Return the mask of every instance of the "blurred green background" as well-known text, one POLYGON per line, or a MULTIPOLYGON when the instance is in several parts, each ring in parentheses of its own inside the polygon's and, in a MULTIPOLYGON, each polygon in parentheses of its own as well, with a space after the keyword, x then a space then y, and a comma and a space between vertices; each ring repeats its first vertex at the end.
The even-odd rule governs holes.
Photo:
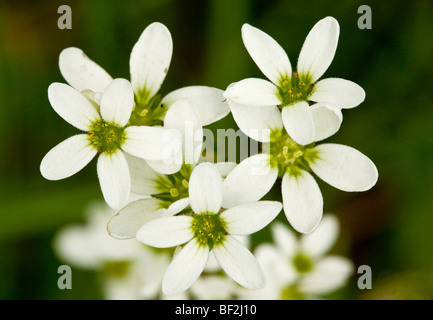
MULTIPOLYGON (((83 170, 70 178, 55 182, 44 180, 39 172, 40 161, 51 148, 77 131, 57 115, 48 103, 47 88, 51 82, 64 82, 58 67, 58 56, 63 48, 77 46, 115 77, 129 78, 129 53, 145 27, 155 21, 163 22, 173 34, 174 50, 170 70, 161 90, 163 94, 187 85, 206 85, 225 89, 230 83, 248 77, 263 77, 243 46, 240 31, 242 24, 247 22, 270 34, 284 47, 294 66, 306 35, 316 22, 326 16, 334 16, 340 23, 340 37, 335 59, 323 77, 339 77, 349 79, 361 85, 366 91, 366 101, 357 108, 345 111, 342 129, 328 141, 350 145, 370 157, 379 169, 379 182, 370 191, 362 193, 345 193, 318 181, 325 199, 325 211, 335 212, 342 221, 342 234, 335 251, 354 260, 355 266, 369 265, 373 272, 373 290, 358 290, 356 273, 348 286, 331 297, 341 299, 433 299, 433 104, 431 99, 433 76, 433 3, 429 0, 408 2, 403 0, 365 2, 359 1, 219 0, 66 1, 60 2, 44 0, 31 1, 3 0, 0 7, 0 299, 100 299, 101 295, 94 272, 74 271, 73 290, 58 290, 57 285, 57 268, 63 263, 57 259, 52 250, 52 236, 63 225, 83 221, 83 209, 92 199, 102 199, 94 161, 83 170), (61 30, 57 28, 58 6, 68 4, 72 10, 72 30, 61 30), (372 8, 372 29, 360 30, 357 25, 359 6, 366 4, 372 8)), ((237 127, 229 116, 210 127, 219 128, 237 127)), ((258 241, 269 234, 266 229, 258 234, 258 241)))

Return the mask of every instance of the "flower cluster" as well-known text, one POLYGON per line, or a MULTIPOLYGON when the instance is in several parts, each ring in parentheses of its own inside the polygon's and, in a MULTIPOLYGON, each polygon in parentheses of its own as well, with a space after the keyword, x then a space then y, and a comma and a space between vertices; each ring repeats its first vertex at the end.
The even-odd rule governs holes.
MULTIPOLYGON (((278 222, 271 225, 278 245, 290 258, 299 272, 304 272, 332 243, 323 229, 331 223, 322 220, 323 198, 313 174, 342 191, 366 191, 376 184, 378 176, 377 169, 371 160, 355 149, 344 145, 322 142, 340 130, 343 110, 357 107, 365 98, 364 89, 349 80, 337 78, 320 79, 334 58, 339 36, 339 24, 333 17, 326 17, 317 23, 307 36, 299 56, 295 72, 284 49, 266 33, 248 24, 242 26, 242 39, 249 54, 268 80, 249 78, 228 85, 226 90, 204 86, 182 87, 164 96, 159 92, 168 71, 172 55, 172 39, 169 31, 162 23, 153 23, 146 28, 133 48, 130 57, 130 80, 114 78, 77 48, 67 48, 61 52, 59 60, 60 71, 68 84, 54 83, 48 87, 48 96, 52 107, 62 118, 82 132, 67 139, 56 146, 42 159, 40 170, 45 179, 56 180, 66 178, 78 172, 97 156, 97 174, 105 201, 115 212, 107 222, 107 231, 114 242, 134 238, 145 245, 160 248, 177 248, 162 278, 162 292, 166 295, 181 294, 196 283, 211 260, 217 262, 222 270, 241 286, 255 291, 266 286, 266 278, 261 261, 277 254, 257 252, 258 260, 238 238, 251 235, 269 225, 283 209, 292 228, 309 237, 299 247, 278 222), (229 162, 211 163, 202 156, 204 141, 203 127, 223 118, 230 113, 243 133, 261 144, 260 153, 247 157, 238 164, 229 162), (274 186, 280 178, 282 201, 261 200, 274 186)), ((319 271, 302 279, 298 289, 309 294, 308 288, 322 275, 319 271)), ((329 267, 332 262, 317 262, 317 271, 329 267)), ((346 263, 335 262, 335 266, 350 273, 346 263)), ((283 282, 282 295, 293 285, 290 281, 283 282)), ((278 268, 280 262, 271 263, 278 268)))
POLYGON ((340 226, 336 216, 329 213, 323 216, 323 220, 316 230, 312 234, 298 236, 281 223, 274 224, 271 229, 275 245, 265 243, 258 246, 255 251, 257 259, 263 268, 268 280, 266 287, 260 290, 250 291, 242 290, 239 297, 243 299, 274 300, 282 299, 287 300, 318 299, 343 287, 354 272, 354 265, 349 259, 338 255, 328 253, 336 243, 340 226))
MULTIPOLYGON (((285 299, 289 300, 310 299, 320 299, 344 286, 354 271, 353 263, 347 258, 333 254, 327 254, 338 240, 339 224, 337 217, 332 214, 326 214, 322 222, 314 233, 298 236, 282 223, 275 223, 271 229, 275 245, 271 243, 262 243, 253 251, 268 281, 263 289, 249 290, 235 283, 221 271, 221 267, 214 255, 210 254, 202 275, 193 283, 189 289, 177 294, 165 295, 161 289, 161 285, 165 270, 169 266, 173 250, 155 248, 144 245, 136 239, 119 241, 109 236, 106 231, 107 223, 115 212, 102 201, 89 203, 86 207, 84 223, 65 226, 57 231, 53 240, 54 252, 60 260, 75 268, 96 273, 103 297, 108 300, 174 299, 178 300, 193 299, 213 300, 246 299, 262 300, 285 299)), ((235 237, 245 247, 249 247, 249 237, 235 237)))

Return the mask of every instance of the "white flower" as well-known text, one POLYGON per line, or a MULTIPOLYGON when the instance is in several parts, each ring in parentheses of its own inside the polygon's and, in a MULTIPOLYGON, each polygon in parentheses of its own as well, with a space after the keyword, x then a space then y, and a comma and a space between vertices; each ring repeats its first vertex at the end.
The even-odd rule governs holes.
POLYGON ((113 239, 107 234, 106 227, 107 222, 114 212, 104 202, 96 202, 87 207, 85 224, 68 225, 58 230, 53 240, 54 250, 59 259, 76 268, 95 271, 101 276, 104 298, 110 300, 155 298, 161 295, 160 287, 164 269, 170 264, 170 252, 156 252, 153 248, 149 248, 134 239, 122 241, 113 239))
POLYGON ((339 24, 333 17, 326 17, 318 22, 312 29, 305 40, 297 62, 297 71, 293 72, 289 59, 283 48, 272 38, 261 30, 244 23, 242 29, 242 37, 245 46, 250 55, 262 72, 270 81, 262 79, 250 78, 231 84, 224 93, 225 97, 239 104, 252 107, 277 106, 281 108, 283 122, 291 138, 299 144, 306 145, 314 141, 316 134, 311 109, 306 101, 316 102, 340 108, 352 108, 360 104, 365 98, 365 92, 360 86, 348 80, 337 78, 329 78, 318 81, 332 62, 337 46, 339 34, 339 24))
MULTIPOLYGON (((149 25, 143 32, 132 50, 130 58, 130 69, 131 81, 136 97, 145 100, 150 100, 155 97, 166 76, 171 60, 173 48, 172 39, 169 30, 161 23, 156 22, 149 25)), ((63 49, 59 57, 59 67, 63 76, 68 83, 79 91, 90 91, 90 93, 97 94, 103 92, 112 80, 112 77, 101 67, 85 55, 82 50, 74 47, 63 49)))
MULTIPOLYGON (((286 124, 282 122, 280 110, 275 106, 270 106, 259 108, 250 108, 229 101, 234 119, 244 133, 263 143, 264 152, 250 157, 244 160, 234 169, 230 172, 224 182, 224 207, 230 207, 239 203, 258 200, 270 190, 278 178, 282 178, 282 196, 285 214, 291 225, 298 231, 304 233, 310 233, 316 228, 320 221, 323 213, 323 198, 317 183, 311 174, 311 171, 327 183, 343 191, 365 191, 374 186, 378 178, 377 168, 371 160, 360 152, 349 146, 328 143, 303 145, 297 143, 288 135, 286 124)), ((340 126, 342 117, 340 109, 329 106, 319 104, 311 108, 315 129, 315 136, 314 141, 319 141, 329 137, 337 131, 340 126)))
POLYGON ((255 249, 255 254, 265 273, 268 282, 264 289, 242 293, 241 298, 256 299, 317 299, 324 295, 331 293, 343 287, 354 271, 353 263, 346 257, 326 254, 332 248, 336 241, 339 233, 339 224, 335 215, 327 214, 318 228, 311 234, 298 237, 281 223, 275 223, 272 227, 272 232, 275 245, 267 244, 261 244, 255 249))
POLYGON ((164 293, 169 295, 182 292, 191 286, 194 281, 199 277, 206 265, 210 252, 213 252, 223 270, 238 283, 247 288, 260 288, 264 286, 264 281, 261 269, 251 252, 232 236, 235 235, 248 235, 261 229, 273 220, 282 208, 280 203, 271 201, 253 202, 240 205, 221 212, 223 197, 222 177, 216 167, 209 163, 203 163, 194 168, 189 183, 189 199, 193 213, 157 219, 151 221, 140 228, 136 236, 138 240, 148 245, 159 247, 171 247, 185 244, 183 248, 175 257, 164 275, 162 287, 164 293))
MULTIPOLYGON (((163 97, 158 93, 167 74, 171 61, 173 46, 171 35, 169 31, 163 24, 156 22, 149 25, 142 33, 132 50, 129 60, 131 81, 134 93, 134 104, 130 120, 130 125, 143 126, 158 126, 163 125, 167 128, 178 128, 178 124, 183 120, 190 121, 194 129, 193 151, 187 149, 186 162, 191 163, 191 158, 197 156, 199 147, 202 140, 201 127, 217 121, 227 115, 230 110, 222 95, 223 91, 219 89, 205 86, 191 86, 178 89, 163 97), (182 119, 175 119, 180 115, 182 119)), ((60 71, 65 79, 70 85, 98 103, 101 95, 112 79, 110 75, 101 67, 85 55, 81 49, 71 47, 63 50, 60 55, 59 60, 60 71)), ((157 159, 148 161, 149 166, 160 173, 171 174, 180 170, 184 156, 182 152, 183 148, 179 148, 171 159, 157 159)))
POLYGON ((178 150, 181 139, 176 131, 159 127, 141 126, 129 126, 128 123, 134 103, 134 96, 131 85, 126 79, 114 79, 105 89, 100 100, 100 108, 75 89, 67 85, 59 83, 52 83, 48 90, 49 100, 54 110, 67 122, 86 133, 75 135, 62 142, 52 149, 43 159, 40 166, 40 171, 45 178, 51 180, 58 180, 66 178, 81 170, 86 165, 98 154, 97 171, 103 195, 107 203, 114 209, 118 209, 124 206, 130 194, 130 176, 128 166, 123 151, 149 161, 161 161, 173 157, 174 150, 178 150))
MULTIPOLYGON (((127 239, 135 237, 138 230, 146 223, 154 219, 171 216, 185 210, 190 210, 189 189, 189 183, 190 177, 195 165, 183 165, 178 172, 169 175, 161 174, 155 171, 143 160, 126 154, 126 158, 131 172, 131 192, 147 197, 130 203, 123 208, 115 215, 110 220, 107 227, 109 234, 113 237, 119 239, 127 239)), ((224 163, 216 163, 215 166, 218 170, 223 178, 237 165, 234 163, 226 162, 224 163)))

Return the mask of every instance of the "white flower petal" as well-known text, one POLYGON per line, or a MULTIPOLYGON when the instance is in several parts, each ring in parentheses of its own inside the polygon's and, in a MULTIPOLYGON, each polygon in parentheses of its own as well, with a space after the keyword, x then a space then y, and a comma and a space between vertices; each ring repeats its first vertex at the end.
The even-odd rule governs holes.
POLYGON ((171 217, 176 215, 188 207, 190 203, 189 201, 189 197, 185 197, 187 198, 182 198, 173 202, 166 208, 160 208, 158 211, 157 215, 160 217, 171 217))
POLYGON ((315 25, 309 33, 304 43, 299 56, 297 66, 297 70, 300 75, 304 75, 309 74, 312 78, 313 83, 322 76, 333 60, 337 47, 339 35, 339 25, 336 19, 332 17, 326 17, 315 24, 315 25))
POLYGON ((312 272, 308 274, 300 280, 299 287, 300 291, 306 294, 319 294, 321 295, 330 293, 346 285, 347 281, 354 272, 354 267, 352 262, 347 258, 336 256, 327 256, 317 263, 312 272))
POLYGON ((131 85, 128 80, 122 79, 114 79, 108 86, 104 92, 101 100, 100 111, 103 119, 109 122, 113 122, 118 125, 123 127, 128 123, 134 104, 134 93, 131 85))
POLYGON ((219 162, 214 164, 220 173, 222 177, 222 178, 226 178, 229 173, 237 166, 237 163, 233 162, 219 162))
POLYGON ((291 231, 288 227, 284 225, 280 222, 277 222, 273 224, 271 229, 272 233, 273 240, 277 247, 289 257, 293 256, 298 250, 298 240, 294 232, 291 231))
POLYGON ((252 107, 275 106, 280 104, 281 102, 277 94, 277 89, 275 85, 271 82, 263 79, 253 78, 248 78, 243 80, 233 83, 229 85, 224 93, 224 98, 231 100, 236 103, 252 107))
POLYGON ((70 225, 62 228, 56 232, 53 243, 55 253, 61 260, 75 267, 86 270, 99 270, 102 266, 102 261, 99 260, 99 253, 93 244, 89 245, 89 230, 81 225, 70 225))
POLYGON ((189 288, 198 278, 204 269, 209 256, 209 248, 198 245, 196 241, 192 240, 184 246, 184 247, 174 259, 167 269, 162 282, 162 292, 167 295, 172 295, 180 293, 189 288))
POLYGON ((183 160, 182 159, 182 154, 183 153, 179 152, 178 153, 171 157, 172 158, 161 160, 146 160, 147 163, 150 168, 155 171, 161 174, 168 175, 169 175, 173 174, 177 172, 181 169, 183 160))
POLYGON ((178 153, 181 148, 182 140, 180 132, 176 130, 159 127, 139 126, 130 126, 125 129, 126 139, 122 146, 123 150, 137 157, 147 160, 165 160, 169 161, 171 159, 178 153))
POLYGON ((155 181, 166 179, 166 177, 153 170, 147 163, 144 159, 133 156, 126 152, 125 151, 124 155, 128 163, 131 179, 131 192, 133 192, 142 195, 150 195, 157 194, 161 192, 159 184, 155 181))
POLYGON ((315 136, 314 141, 320 141, 325 139, 331 136, 336 133, 339 129, 343 120, 341 109, 328 105, 322 103, 318 103, 311 106, 310 109, 313 119, 315 126, 315 136))
POLYGON ((282 203, 275 201, 258 201, 260 202, 255 202, 243 204, 230 208, 225 211, 220 215, 227 225, 226 231, 230 234, 237 235, 248 235, 256 232, 262 229, 270 223, 278 214, 282 208, 282 203))
POLYGON ((287 132, 293 140, 299 144, 304 145, 310 144, 314 141, 315 135, 315 126, 310 108, 307 102, 300 102, 293 105, 283 107, 281 115, 284 126, 287 132))
POLYGON ((122 239, 134 238, 138 230, 146 223, 152 220, 163 216, 159 210, 161 202, 156 199, 141 199, 128 204, 109 220, 107 227, 108 232, 113 238, 122 239))
POLYGON ((215 256, 224 271, 234 280, 246 288, 254 290, 263 288, 265 284, 264 276, 261 268, 254 256, 246 247, 233 237, 227 235, 223 244, 217 246, 213 248, 215 256))
POLYGON ((95 92, 89 89, 86 89, 81 91, 81 94, 85 96, 90 102, 92 102, 95 108, 99 112, 101 102, 102 98, 103 92, 95 92))
POLYGON ((173 217, 166 217, 155 219, 143 225, 138 231, 136 235, 136 239, 147 245, 159 248, 167 248, 183 244, 192 239, 193 235, 191 227, 193 217, 187 216, 175 216, 173 217))
POLYGON ((277 85, 282 76, 291 75, 292 71, 289 59, 285 51, 274 39, 264 32, 248 24, 244 24, 242 27, 242 38, 245 46, 250 55, 265 76, 274 83, 277 85))
POLYGON ((207 163, 201 163, 194 168, 190 177, 189 184, 189 191, 190 203, 192 210, 196 213, 210 212, 217 213, 221 210, 222 192, 222 178, 217 168, 213 164, 207 163))
POLYGON ((266 287, 271 286, 275 288, 274 293, 270 293, 276 295, 275 299, 281 299, 281 291, 287 286, 295 282, 298 275, 289 262, 289 257, 286 253, 279 250, 273 245, 267 243, 263 243, 258 246, 254 252, 254 254, 263 270, 266 277, 266 287))
POLYGON ((230 113, 229 107, 223 96, 223 90, 211 87, 203 86, 190 86, 181 88, 171 92, 162 99, 161 103, 168 108, 170 108, 172 104, 179 100, 187 100, 193 106, 200 117, 202 125, 205 126, 215 122, 223 118, 230 113))
POLYGON ((59 59, 59 67, 63 77, 70 85, 79 91, 82 91, 88 89, 94 92, 103 92, 112 80, 112 77, 101 67, 86 56, 82 50, 74 47, 64 49, 60 54, 59 59))
POLYGON ((337 78, 329 78, 318 81, 315 85, 313 93, 309 98, 310 101, 320 102, 329 104, 335 106, 339 108, 352 108, 357 106, 363 102, 365 98, 365 92, 360 86, 353 82, 348 80, 337 78))
POLYGON ((100 119, 100 115, 92 104, 88 99, 75 89, 65 84, 59 83, 52 83, 48 89, 48 97, 52 107, 63 119, 80 130, 88 131, 92 122, 100 119))
POLYGON ((170 108, 167 112, 164 119, 164 127, 167 128, 176 129, 180 131, 182 135, 183 145, 182 149, 184 162, 187 164, 193 164, 197 163, 200 157, 203 145, 203 130, 200 117, 193 106, 189 102, 188 100, 177 100, 170 108))
POLYGON ((284 211, 289 222, 296 231, 306 234, 312 232, 318 225, 322 217, 323 211, 323 200, 321 192, 314 178, 307 171, 302 171, 297 177, 290 176, 287 172, 284 176, 282 182, 282 192, 284 211))
POLYGON ((329 251, 335 243, 339 234, 339 224, 338 220, 335 215, 331 214, 327 214, 323 216, 323 217, 318 227, 311 233, 300 238, 300 243, 301 251, 312 257, 319 257, 323 255, 329 251))
POLYGON ((278 177, 278 168, 270 168, 270 162, 269 155, 265 154, 259 154, 250 157, 244 160, 230 172, 224 181, 223 186, 223 202, 222 204, 224 208, 230 208, 241 204, 260 200, 271 189, 278 177))
POLYGON ((187 198, 183 198, 178 200, 174 202, 165 210, 164 214, 169 215, 174 215, 180 212, 190 205, 190 201, 188 196, 187 198))
POLYGON ((134 239, 120 241, 109 236, 107 232, 107 222, 114 213, 114 211, 104 202, 99 201, 93 202, 85 208, 85 213, 87 222, 85 226, 88 235, 84 235, 87 241, 86 245, 93 248, 96 258, 103 263, 107 261, 131 261, 136 259, 138 254, 142 253, 143 247, 139 242, 134 239))
MULTIPOLYGON (((143 258, 139 260, 137 264, 136 269, 139 274, 140 284, 139 282, 140 287, 138 289, 139 293, 139 299, 144 300, 142 299, 148 300, 155 299, 155 297, 159 295, 161 291, 161 282, 164 275, 166 269, 171 261, 171 256, 167 253, 160 254, 156 254, 155 250, 149 249, 151 250, 143 250, 143 258)), ((162 300, 165 297, 161 297, 162 300)))
POLYGON ((96 149, 89 145, 88 134, 79 134, 69 138, 60 143, 48 152, 43 159, 40 166, 40 170, 43 177, 49 180, 60 180, 71 176, 79 171, 89 163, 97 153, 96 149))
POLYGON ((348 146, 337 144, 323 144, 315 147, 314 150, 318 151, 318 158, 309 164, 314 173, 326 182, 334 187, 344 191, 366 191, 376 184, 378 177, 378 172, 376 167, 370 159, 356 149, 348 146))
POLYGON ((204 271, 208 273, 216 273, 220 271, 221 271, 221 267, 217 260, 216 259, 214 254, 213 251, 210 251, 209 258, 205 267, 204 271))
POLYGON ((99 155, 97 163, 97 172, 103 195, 105 200, 110 207, 114 209, 121 209, 126 203, 130 194, 130 175, 127 162, 122 151, 118 150, 112 154, 107 154, 103 153, 99 155))
POLYGON ((190 288, 191 293, 200 300, 226 300, 230 299, 235 295, 238 290, 237 286, 231 279, 217 275, 207 275, 207 276, 199 278, 197 280, 190 288))
POLYGON ((266 106, 258 108, 253 108, 255 107, 241 105, 229 100, 229 105, 234 119, 239 128, 244 134, 257 141, 264 142, 270 142, 270 131, 283 128, 283 124, 281 118, 281 114, 277 106, 266 106))
POLYGON ((132 50, 130 58, 130 72, 132 85, 136 94, 145 92, 149 97, 153 97, 159 90, 166 76, 171 60, 173 48, 171 35, 168 29, 161 23, 156 22, 149 25, 142 33, 132 50))

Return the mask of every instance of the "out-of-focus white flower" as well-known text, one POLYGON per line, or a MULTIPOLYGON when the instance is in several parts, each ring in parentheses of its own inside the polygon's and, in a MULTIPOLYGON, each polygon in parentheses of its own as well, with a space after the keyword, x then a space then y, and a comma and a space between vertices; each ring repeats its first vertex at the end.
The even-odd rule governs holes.
POLYGON ((162 287, 164 293, 168 295, 180 293, 189 288, 200 275, 206 266, 211 251, 224 271, 237 282, 247 288, 258 288, 263 287, 264 283, 262 272, 253 255, 232 235, 248 235, 261 229, 273 220, 282 208, 280 203, 273 201, 263 201, 243 204, 221 212, 223 195, 222 178, 215 166, 209 163, 202 163, 195 167, 191 175, 189 183, 189 199, 192 212, 186 214, 156 219, 145 224, 138 230, 136 238, 145 244, 161 248, 171 247, 186 244, 183 248, 175 257, 164 275, 162 287))
POLYGON ((260 244, 254 252, 265 273, 267 283, 264 289, 252 291, 242 291, 240 298, 249 299, 269 299, 273 300, 286 299, 318 299, 343 287, 354 272, 354 267, 352 261, 345 257, 326 253, 334 246, 339 234, 339 224, 337 218, 331 214, 326 214, 318 228, 310 234, 298 237, 287 227, 280 223, 272 224, 272 234, 275 245, 267 244, 260 244))
POLYGON ((164 271, 171 261, 172 252, 157 250, 146 246, 134 239, 120 241, 112 238, 108 234, 106 229, 107 221, 113 215, 114 211, 101 201, 89 205, 86 212, 86 223, 66 226, 58 230, 53 240, 53 248, 59 259, 74 268, 95 271, 100 277, 104 298, 109 300, 138 299, 153 299, 162 297, 161 284, 164 271))

